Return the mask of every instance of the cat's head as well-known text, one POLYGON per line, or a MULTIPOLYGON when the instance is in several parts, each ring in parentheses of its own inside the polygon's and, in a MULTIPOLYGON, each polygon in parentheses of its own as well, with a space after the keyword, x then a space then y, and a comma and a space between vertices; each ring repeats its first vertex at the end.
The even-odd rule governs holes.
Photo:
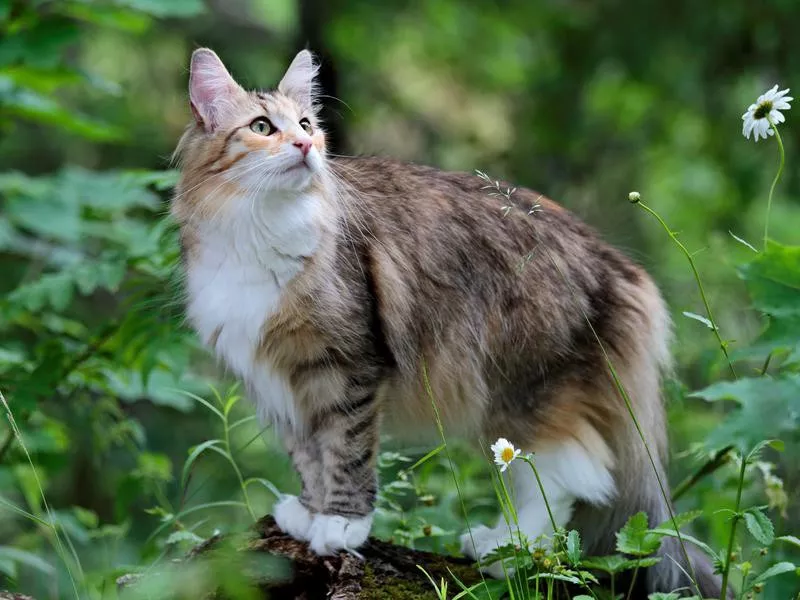
POLYGON ((318 181, 325 169, 325 136, 317 118, 315 100, 315 78, 317 67, 310 52, 304 50, 297 54, 275 90, 265 92, 244 90, 231 76, 217 55, 212 50, 201 48, 192 54, 189 88, 190 106, 194 119, 176 150, 183 176, 178 195, 238 195, 252 199, 276 192, 305 192, 318 181))

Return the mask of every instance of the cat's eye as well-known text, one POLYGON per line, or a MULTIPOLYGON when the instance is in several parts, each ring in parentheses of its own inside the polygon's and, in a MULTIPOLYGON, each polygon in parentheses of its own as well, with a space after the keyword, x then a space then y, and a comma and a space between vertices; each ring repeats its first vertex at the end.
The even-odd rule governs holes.
POLYGON ((299 122, 299 124, 304 131, 308 134, 311 135, 313 132, 313 128, 308 118, 302 118, 299 122))
POLYGON ((267 136, 271 135, 277 131, 277 128, 273 125, 271 121, 265 117, 259 117, 252 121, 250 125, 250 129, 254 132, 258 134, 267 136))

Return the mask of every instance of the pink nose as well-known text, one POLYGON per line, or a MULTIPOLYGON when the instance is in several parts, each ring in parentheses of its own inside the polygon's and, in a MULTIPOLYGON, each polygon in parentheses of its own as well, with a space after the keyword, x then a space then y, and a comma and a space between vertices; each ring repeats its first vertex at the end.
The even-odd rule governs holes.
POLYGON ((307 140, 300 140, 293 142, 293 145, 299 149, 302 153, 304 157, 307 155, 311 148, 312 144, 311 140, 305 139, 307 140))

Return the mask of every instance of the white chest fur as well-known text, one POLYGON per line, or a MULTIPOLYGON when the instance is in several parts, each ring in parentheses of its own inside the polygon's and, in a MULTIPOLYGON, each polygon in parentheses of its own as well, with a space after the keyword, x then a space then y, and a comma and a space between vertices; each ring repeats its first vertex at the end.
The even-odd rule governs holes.
POLYGON ((229 369, 247 382, 262 419, 294 423, 296 419, 295 405, 287 385, 264 360, 256 360, 256 352, 260 344, 264 323, 277 311, 285 285, 303 269, 303 256, 312 256, 319 243, 319 220, 322 204, 318 197, 309 195, 289 199, 271 198, 264 202, 233 198, 228 205, 233 207, 200 230, 200 245, 188 264, 188 316, 204 343, 210 344, 229 369))

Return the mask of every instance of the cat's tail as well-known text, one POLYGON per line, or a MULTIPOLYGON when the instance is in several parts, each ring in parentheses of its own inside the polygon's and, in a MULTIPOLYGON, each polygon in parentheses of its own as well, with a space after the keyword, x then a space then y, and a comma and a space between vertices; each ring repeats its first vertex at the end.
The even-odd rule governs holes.
MULTIPOLYGON (((584 534, 585 547, 590 554, 605 555, 615 552, 615 535, 631 515, 641 512, 647 513, 650 528, 668 522, 673 513, 665 467, 667 456, 666 418, 660 391, 662 374, 671 367, 668 346, 670 338, 670 322, 668 313, 657 289, 648 276, 644 275, 635 282, 618 282, 616 292, 631 310, 627 315, 621 315, 615 332, 618 342, 609 352, 618 380, 627 392, 628 400, 624 401, 616 385, 609 386, 605 401, 616 407, 607 441, 611 447, 616 460, 614 471, 616 499, 607 506, 584 504, 577 507, 573 521, 584 534), (630 416, 633 411, 636 421, 630 416)), ((646 576, 639 581, 645 594, 681 590, 690 595, 699 593, 704 598, 720 598, 721 580, 715 574, 709 559, 686 540, 664 535, 659 552, 659 562, 647 570, 646 576)))

